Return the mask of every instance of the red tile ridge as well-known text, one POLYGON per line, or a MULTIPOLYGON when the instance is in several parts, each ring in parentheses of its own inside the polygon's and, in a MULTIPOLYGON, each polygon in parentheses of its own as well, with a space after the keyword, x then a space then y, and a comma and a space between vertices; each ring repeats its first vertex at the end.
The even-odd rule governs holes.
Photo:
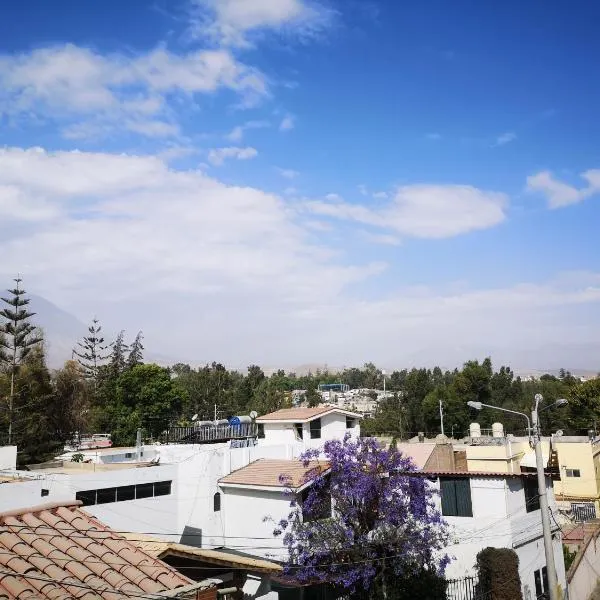
POLYGON ((81 506, 83 503, 79 500, 72 501, 50 502, 49 503, 41 504, 30 507, 21 508, 8 511, 0 512, 0 519, 7 517, 19 516, 25 513, 36 513, 47 510, 52 510, 61 507, 72 507, 81 506))

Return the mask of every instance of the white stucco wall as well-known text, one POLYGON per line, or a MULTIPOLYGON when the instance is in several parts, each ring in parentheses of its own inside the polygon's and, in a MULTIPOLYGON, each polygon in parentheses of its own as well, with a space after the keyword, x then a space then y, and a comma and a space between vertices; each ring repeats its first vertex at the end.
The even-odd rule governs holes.
POLYGON ((0 449, 0 470, 12 470, 16 469, 17 446, 2 446, 0 449))
MULTIPOLYGON (((452 529, 452 544, 446 549, 452 560, 447 570, 447 577, 453 579, 475 574, 475 563, 478 552, 487 547, 504 547, 514 549, 519 559, 519 572, 524 595, 530 590, 530 600, 535 597, 534 571, 546 565, 542 534, 540 510, 526 512, 525 496, 521 479, 491 478, 474 478, 470 478, 473 517, 444 517, 452 529)), ((559 580, 564 589, 565 575, 560 532, 556 532, 554 542, 555 561, 559 580)), ((549 481, 547 490, 550 507, 556 512, 556 505, 549 481)), ((442 503, 438 499, 438 507, 442 503)))
POLYGON ((234 546, 238 550, 268 558, 280 560, 286 560, 287 552, 283 546, 282 538, 272 536, 278 522, 289 515, 290 510, 290 500, 280 491, 271 491, 230 488, 223 488, 222 493, 223 533, 229 547, 234 546))
POLYGON ((354 438, 360 437, 360 424, 359 419, 355 419, 355 426, 348 429, 346 426, 346 415, 338 413, 331 413, 320 417, 321 421, 321 437, 313 439, 310 434, 310 422, 302 424, 302 439, 299 440, 294 423, 264 423, 265 438, 259 442, 262 444, 293 444, 301 441, 307 448, 311 448, 320 447, 325 441, 336 439, 342 440, 348 432, 354 438))

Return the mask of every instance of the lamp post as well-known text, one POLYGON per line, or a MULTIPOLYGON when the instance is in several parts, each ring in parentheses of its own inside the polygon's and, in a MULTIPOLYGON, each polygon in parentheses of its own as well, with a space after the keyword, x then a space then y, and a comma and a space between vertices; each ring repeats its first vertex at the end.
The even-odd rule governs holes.
MULTIPOLYGON (((467 405, 479 411, 484 407, 523 416, 527 421, 530 443, 535 450, 538 491, 542 524, 548 583, 550 600, 561 600, 562 594, 559 589, 553 549, 551 528, 541 443, 541 435, 539 423, 539 405, 544 399, 540 393, 534 396, 535 404, 531 414, 531 424, 527 414, 470 400, 467 405)), ((561 407, 569 402, 565 399, 560 399, 541 410, 545 410, 554 406, 561 407)))

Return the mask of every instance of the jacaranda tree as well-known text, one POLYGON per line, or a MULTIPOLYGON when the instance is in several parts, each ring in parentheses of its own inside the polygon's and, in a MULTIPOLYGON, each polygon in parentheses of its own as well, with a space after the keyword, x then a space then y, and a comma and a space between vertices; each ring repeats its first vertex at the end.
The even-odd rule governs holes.
POLYGON ((289 552, 289 561, 285 568, 288 576, 301 583, 328 583, 358 597, 383 598, 429 598, 444 597, 442 576, 449 559, 443 550, 448 538, 446 526, 434 504, 434 493, 429 482, 415 473, 415 466, 411 459, 402 455, 395 447, 385 447, 372 438, 351 439, 347 436, 344 441, 327 441, 324 446, 324 458, 315 450, 306 451, 301 458, 305 465, 311 467, 305 479, 312 482, 302 494, 291 491, 291 511, 287 519, 278 523, 274 535, 281 535, 289 552), (441 594, 431 589, 424 595, 415 596, 409 589, 409 582, 428 580, 442 589, 441 594), (329 463, 330 470, 323 470, 323 462, 329 463))

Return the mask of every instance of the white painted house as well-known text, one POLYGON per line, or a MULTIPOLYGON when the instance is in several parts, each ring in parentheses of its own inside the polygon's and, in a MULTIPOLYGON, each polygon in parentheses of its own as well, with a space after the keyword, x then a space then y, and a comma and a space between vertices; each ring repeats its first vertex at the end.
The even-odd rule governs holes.
POLYGON ((260 436, 264 435, 263 444, 295 444, 299 442, 308 448, 321 447, 325 441, 336 439, 342 440, 347 433, 356 438, 360 437, 360 414, 332 406, 321 406, 313 408, 301 408, 283 409, 257 418, 256 422, 261 430, 260 436))
MULTIPOLYGON (((544 580, 546 567, 536 475, 531 474, 454 471, 450 472, 425 473, 439 492, 438 505, 452 532, 452 543, 446 550, 452 560, 447 570, 447 577, 451 579, 474 575, 477 552, 489 546, 514 549, 519 559, 519 570, 524 600, 534 600, 538 595, 547 590, 544 580)), ((565 573, 560 530, 557 524, 553 523, 554 556, 560 585, 565 589, 565 573)), ((547 491, 550 508, 557 515, 557 508, 550 479, 547 478, 547 491)))

